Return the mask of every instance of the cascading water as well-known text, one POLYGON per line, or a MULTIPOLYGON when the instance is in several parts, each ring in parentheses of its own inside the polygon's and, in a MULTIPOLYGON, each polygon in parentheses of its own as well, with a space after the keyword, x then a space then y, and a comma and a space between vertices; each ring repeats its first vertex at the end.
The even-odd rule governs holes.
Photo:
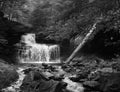
MULTIPOLYGON (((20 67, 16 70, 19 76, 18 80, 10 85, 9 87, 2 89, 2 92, 21 92, 20 87, 22 84, 23 80, 25 77, 26 76, 23 71, 26 69, 20 67)), ((0 92, 1 92, 1 91, 0 90, 0 92)))
POLYGON ((18 57, 21 63, 60 63, 60 49, 59 45, 52 45, 40 44, 36 43, 35 39, 35 35, 33 34, 25 34, 27 35, 23 35, 21 39, 21 46, 19 46, 18 55, 18 57))

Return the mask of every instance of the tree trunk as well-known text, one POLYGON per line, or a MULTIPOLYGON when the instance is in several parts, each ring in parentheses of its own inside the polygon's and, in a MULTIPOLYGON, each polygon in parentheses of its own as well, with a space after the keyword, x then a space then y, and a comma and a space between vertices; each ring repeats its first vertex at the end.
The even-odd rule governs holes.
POLYGON ((85 37, 83 40, 73 52, 68 59, 67 59, 65 63, 69 63, 75 56, 80 49, 84 46, 87 41, 92 35, 92 34, 96 28, 96 24, 99 22, 96 22, 93 26, 91 30, 89 32, 85 37))

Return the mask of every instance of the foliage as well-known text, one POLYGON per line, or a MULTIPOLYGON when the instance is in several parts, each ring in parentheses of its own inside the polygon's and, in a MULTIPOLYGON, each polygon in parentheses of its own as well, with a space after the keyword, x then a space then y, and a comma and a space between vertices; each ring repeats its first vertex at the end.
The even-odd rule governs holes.
MULTIPOLYGON (((10 5, 12 4, 7 4, 10 6, 7 6, 3 5, 5 14, 12 15, 12 19, 14 20, 15 19, 19 22, 32 27, 33 32, 37 34, 37 38, 40 42, 42 40, 40 39, 49 40, 53 40, 56 42, 61 42, 66 39, 68 40, 73 39, 79 34, 80 35, 85 36, 99 17, 102 17, 102 22, 97 25, 97 28, 95 33, 92 38, 93 40, 94 38, 94 36, 100 32, 98 31, 102 32, 102 36, 101 37, 97 35, 98 37, 97 39, 101 40, 104 43, 99 43, 105 46, 109 46, 114 45, 118 47, 120 42, 119 39, 119 5, 120 1, 118 0, 93 0, 47 0, 22 0, 17 3, 11 6, 10 5)), ((9 0, 5 2, 9 3, 9 0)))
POLYGON ((18 77, 18 74, 17 73, 13 67, 14 66, 11 66, 7 64, 3 63, 0 61, 0 90, 3 90, 1 89, 8 87, 12 82, 13 84, 14 80, 15 82, 18 77))
POLYGON ((37 34, 45 33, 47 39, 54 39, 60 40, 64 39, 64 37, 68 39, 72 37, 70 36, 75 33, 75 34, 77 33, 81 34, 81 32, 86 34, 89 29, 90 25, 92 25, 97 17, 101 16, 101 14, 105 15, 108 11, 114 9, 112 8, 118 7, 118 6, 117 2, 119 1, 111 0, 109 3, 109 0, 102 0, 104 1, 97 0, 93 0, 92 2, 89 0, 36 0, 14 1, 15 3, 12 4, 12 1, 7 0, 6 2, 8 6, 4 5, 2 5, 4 9, 3 11, 10 16, 11 14, 13 20, 15 19, 20 22, 27 25, 32 26, 33 26, 34 29, 33 29, 36 34, 37 31, 37 34), (65 37, 66 33, 68 35, 65 37), (58 34, 61 33, 63 34, 58 34), (51 35, 48 35, 49 34, 51 35))

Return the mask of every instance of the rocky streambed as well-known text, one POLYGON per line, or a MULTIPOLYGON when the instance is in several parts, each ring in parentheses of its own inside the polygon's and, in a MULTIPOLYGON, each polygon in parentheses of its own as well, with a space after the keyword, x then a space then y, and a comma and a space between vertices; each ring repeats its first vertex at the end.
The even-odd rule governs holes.
POLYGON ((80 62, 76 61, 73 62, 68 65, 56 66, 47 65, 45 64, 41 65, 37 65, 21 66, 16 70, 19 76, 19 77, 16 81, 12 83, 8 86, 2 89, 3 92, 119 92, 120 88, 120 80, 119 63, 115 61, 116 62, 110 62, 100 61, 98 62, 94 60, 88 61, 86 63, 85 59, 84 62, 80 62))
POLYGON ((68 76, 72 76, 71 74, 67 74, 67 73, 57 66, 53 67, 54 66, 43 65, 42 67, 38 67, 34 66, 30 67, 21 67, 17 68, 16 72, 17 72, 19 77, 16 81, 12 83, 7 87, 2 89, 1 91, 4 92, 64 92, 68 91, 75 92, 83 92, 84 88, 83 87, 79 82, 79 84, 70 80, 68 77, 68 76))
POLYGON ((9 87, 2 89, 2 92, 20 92, 20 87, 22 84, 23 80, 25 77, 24 71, 23 73, 24 68, 19 67, 16 71, 17 72, 19 77, 16 82, 12 83, 9 87))

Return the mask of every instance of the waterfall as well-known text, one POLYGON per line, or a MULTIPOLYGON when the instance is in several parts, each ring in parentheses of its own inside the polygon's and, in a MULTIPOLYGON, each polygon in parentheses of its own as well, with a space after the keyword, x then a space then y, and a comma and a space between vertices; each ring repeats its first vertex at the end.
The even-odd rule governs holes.
POLYGON ((27 35, 23 35, 21 38, 21 43, 20 41, 21 45, 19 47, 18 53, 18 57, 21 63, 60 63, 60 49, 59 45, 40 44, 36 43, 35 38, 35 34, 25 34, 27 35))

